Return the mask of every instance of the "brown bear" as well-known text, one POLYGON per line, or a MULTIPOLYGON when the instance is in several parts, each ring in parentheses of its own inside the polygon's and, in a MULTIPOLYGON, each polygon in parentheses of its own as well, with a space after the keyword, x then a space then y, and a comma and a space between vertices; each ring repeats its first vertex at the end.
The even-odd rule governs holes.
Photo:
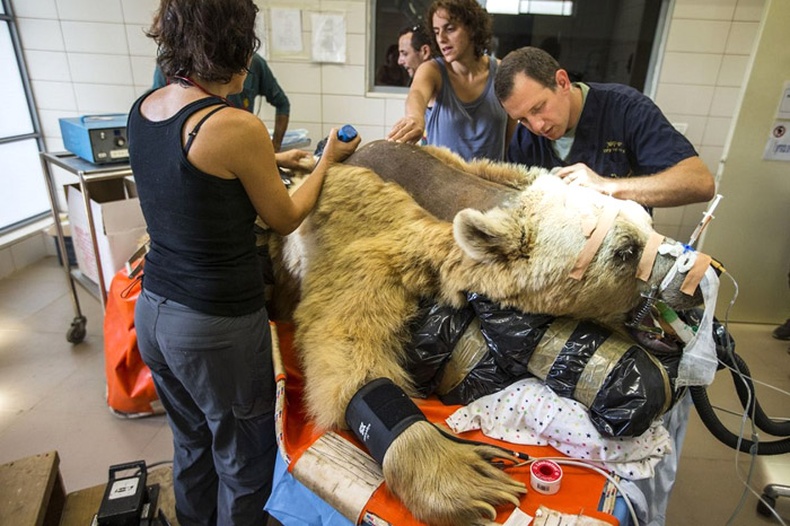
MULTIPOLYGON (((329 171, 317 206, 298 231, 281 241, 272 255, 282 263, 277 275, 288 275, 298 282, 299 302, 294 312, 298 353, 305 378, 305 400, 310 417, 321 429, 345 428, 348 405, 360 389, 383 377, 411 396, 414 385, 403 367, 403 346, 409 340, 408 326, 422 298, 431 298, 447 305, 462 306, 468 291, 478 292, 503 305, 524 311, 597 320, 618 327, 641 300, 641 295, 660 283, 674 263, 674 257, 658 254, 652 262, 652 273, 646 282, 634 277, 652 229, 650 216, 636 203, 620 201, 585 188, 570 186, 545 170, 484 162, 467 163, 446 150, 380 141, 369 144, 329 171), (580 254, 598 229, 600 245, 584 259, 580 254), (600 229, 602 217, 608 215, 611 225, 600 229)), ((507 502, 515 503, 525 488, 488 461, 503 454, 500 450, 451 441, 429 422, 417 421, 395 435, 381 459, 385 482, 417 518, 431 525, 471 525, 496 516, 494 507, 507 502)), ((701 297, 678 292, 684 275, 678 274, 660 294, 666 303, 678 309, 701 304, 701 297)))

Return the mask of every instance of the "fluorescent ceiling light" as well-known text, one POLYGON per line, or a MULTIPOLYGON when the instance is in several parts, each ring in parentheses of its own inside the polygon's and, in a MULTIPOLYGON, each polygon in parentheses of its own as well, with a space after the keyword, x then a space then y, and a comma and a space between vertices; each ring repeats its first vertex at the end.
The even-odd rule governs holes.
POLYGON ((485 8, 486 7, 487 12, 494 14, 510 14, 514 15, 519 14, 519 2, 522 0, 487 0, 485 8))

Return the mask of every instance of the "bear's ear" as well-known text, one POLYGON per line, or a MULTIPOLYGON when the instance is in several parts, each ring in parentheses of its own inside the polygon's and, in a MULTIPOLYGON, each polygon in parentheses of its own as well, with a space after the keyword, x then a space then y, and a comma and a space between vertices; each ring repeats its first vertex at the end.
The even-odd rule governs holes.
POLYGON ((457 213, 453 221, 454 235, 456 241, 460 247, 468 256, 477 261, 486 262, 502 259, 509 259, 521 253, 521 244, 526 238, 526 228, 517 224, 513 216, 500 209, 496 208, 485 213, 472 209, 464 209, 457 213))
POLYGON ((613 248, 614 262, 627 264, 636 263, 641 255, 641 253, 644 248, 644 243, 640 241, 636 235, 632 234, 620 234, 614 239, 613 248))

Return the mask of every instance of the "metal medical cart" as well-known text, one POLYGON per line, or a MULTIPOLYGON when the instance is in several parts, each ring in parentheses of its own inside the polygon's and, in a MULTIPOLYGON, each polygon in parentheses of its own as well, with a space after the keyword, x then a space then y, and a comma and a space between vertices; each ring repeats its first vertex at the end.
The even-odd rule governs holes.
POLYGON ((75 317, 67 332, 66 339, 71 343, 80 343, 85 338, 87 320, 81 311, 75 283, 79 283, 84 289, 100 300, 103 311, 106 307, 107 295, 103 274, 89 193, 88 183, 121 178, 133 175, 128 163, 118 163, 99 165, 86 161, 69 152, 41 152, 40 157, 49 197, 56 230, 61 262, 70 286, 72 300, 75 311, 75 317), (78 177, 82 197, 98 271, 98 285, 88 278, 77 268, 70 268, 65 242, 65 238, 59 215, 58 194, 51 169, 53 165, 62 168, 78 177))

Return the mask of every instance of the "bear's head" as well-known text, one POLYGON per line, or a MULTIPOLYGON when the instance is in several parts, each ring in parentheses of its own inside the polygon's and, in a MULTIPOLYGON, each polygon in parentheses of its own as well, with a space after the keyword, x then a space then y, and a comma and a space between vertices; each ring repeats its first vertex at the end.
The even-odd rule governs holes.
MULTIPOLYGON (((655 236, 650 215, 636 203, 613 198, 584 187, 569 185, 545 171, 527 188, 507 203, 486 211, 464 209, 455 216, 453 226, 455 240, 467 257, 467 271, 476 290, 501 303, 524 311, 587 318, 616 323, 624 321, 628 313, 641 303, 643 295, 655 288, 662 300, 674 309, 686 309, 703 303, 698 289, 692 296, 679 291, 685 275, 678 272, 664 289, 659 285, 675 263, 675 256, 658 253, 652 260, 652 272, 643 280, 637 278, 637 271, 651 235, 655 236)), ((664 238, 663 245, 683 247, 678 242, 664 238)))

